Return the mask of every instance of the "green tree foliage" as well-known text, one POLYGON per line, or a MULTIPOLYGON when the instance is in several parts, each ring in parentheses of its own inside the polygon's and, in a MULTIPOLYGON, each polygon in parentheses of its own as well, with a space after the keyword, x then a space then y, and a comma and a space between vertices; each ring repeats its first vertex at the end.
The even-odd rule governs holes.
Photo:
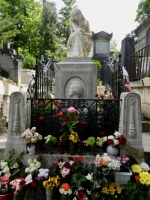
POLYGON ((62 48, 66 47, 67 42, 70 34, 70 25, 69 21, 70 17, 70 14, 76 2, 76 0, 62 0, 64 4, 64 6, 59 12, 59 16, 58 31, 57 33, 59 38, 60 38, 62 46, 62 48))
POLYGON ((56 33, 57 31, 57 29, 58 17, 55 3, 53 2, 44 1, 43 4, 42 21, 40 27, 40 42, 39 49, 40 55, 44 55, 52 57, 54 57, 55 60, 59 60, 58 59, 57 55, 59 55, 59 48, 60 50, 59 40, 56 33))
POLYGON ((114 39, 113 38, 110 42, 110 50, 114 52, 112 58, 113 60, 117 60, 119 51, 117 48, 117 41, 114 39))
POLYGON ((23 50, 26 49, 32 54, 36 52, 38 47, 38 36, 39 38, 38 24, 41 19, 41 14, 42 8, 40 3, 35 1, 36 0, 27 0, 21 1, 23 0, 17 0, 13 1, 11 0, 7 0, 7 6, 4 11, 4 15, 17 20, 15 21, 15 25, 16 29, 20 32, 13 38, 13 48, 17 50, 18 48, 19 47, 23 49, 23 50))
POLYGON ((150 14, 150 0, 141 0, 143 1, 139 1, 141 2, 139 3, 137 11, 136 10, 137 13, 135 21, 139 22, 141 24, 150 14))
POLYGON ((8 9, 9 4, 3 0, 1 0, 0 7, 0 34, 1 44, 0 44, 2 47, 3 42, 7 41, 11 42, 13 37, 19 32, 16 29, 15 22, 16 24, 16 20, 14 17, 13 19, 8 15, 4 12, 8 9))

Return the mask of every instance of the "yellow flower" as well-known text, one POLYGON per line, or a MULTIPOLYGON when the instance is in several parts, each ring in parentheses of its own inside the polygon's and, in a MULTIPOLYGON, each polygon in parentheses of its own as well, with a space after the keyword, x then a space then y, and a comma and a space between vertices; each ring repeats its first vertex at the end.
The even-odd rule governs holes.
POLYGON ((102 189, 102 193, 109 194, 108 188, 107 187, 103 187, 102 189))
POLYGON ((143 185, 148 185, 146 186, 150 185, 150 174, 147 172, 141 172, 139 175, 140 179, 139 177, 139 182, 143 185))
POLYGON ((113 195, 115 194, 115 190, 114 187, 110 187, 109 190, 110 194, 113 195))
POLYGON ((72 132, 69 137, 69 140, 73 141, 74 143, 78 143, 77 142, 79 138, 77 132, 72 131, 72 132))
POLYGON ((141 166, 137 165, 139 164, 135 164, 131 166, 131 171, 134 173, 138 173, 142 172, 142 170, 141 166))

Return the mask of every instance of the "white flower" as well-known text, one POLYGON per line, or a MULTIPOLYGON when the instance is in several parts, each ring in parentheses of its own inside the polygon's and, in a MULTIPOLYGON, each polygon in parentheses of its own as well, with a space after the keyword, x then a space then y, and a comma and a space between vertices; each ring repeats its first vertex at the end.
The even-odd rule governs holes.
POLYGON ((43 139, 42 135, 38 134, 38 140, 42 140, 43 139))
POLYGON ((7 171, 4 176, 6 177, 10 177, 11 175, 9 171, 7 171))
POLYGON ((116 139, 118 139, 121 135, 121 133, 117 131, 116 130, 114 134, 116 139))
POLYGON ((41 162, 37 162, 35 165, 35 166, 37 169, 41 167, 41 162))
POLYGON ((64 194, 64 190, 61 188, 59 188, 59 192, 62 194, 64 194))
POLYGON ((1 167, 2 169, 8 165, 7 162, 1 162, 1 167))
POLYGON ((106 142, 107 140, 107 136, 103 137, 103 142, 106 142))
POLYGON ((28 166, 25 170, 26 173, 30 172, 30 168, 28 166))
POLYGON ((25 179, 25 184, 28 184, 32 182, 32 175, 30 173, 25 179))
POLYGON ((70 166, 72 166, 74 163, 74 161, 72 160, 69 161, 70 166))
POLYGON ((9 167, 7 166, 3 168, 5 169, 2 170, 3 173, 6 173, 10 171, 9 167))
POLYGON ((33 136, 31 132, 30 133, 30 129, 29 132, 26 133, 26 138, 31 138, 33 136))
POLYGON ((29 165, 33 162, 31 158, 27 161, 28 165, 29 165))
POLYGON ((92 181, 93 179, 93 173, 89 173, 87 174, 89 175, 85 176, 87 180, 88 180, 92 181))
POLYGON ((32 127, 31 130, 32 131, 36 131, 36 127, 32 127))
POLYGON ((26 132, 23 132, 21 136, 22 137, 24 137, 22 138, 26 137, 26 132))
POLYGON ((16 162, 10 167, 11 169, 18 168, 19 166, 17 162, 16 162))
POLYGON ((35 165, 36 164, 32 163, 28 166, 30 166, 30 168, 34 167, 35 165))
POLYGON ((109 134, 108 139, 110 139, 114 140, 114 136, 112 135, 110 135, 109 134))
POLYGON ((61 160, 58 164, 58 165, 60 169, 64 166, 65 162, 61 162, 61 160))
POLYGON ((115 139, 113 141, 113 145, 118 145, 119 143, 119 141, 115 139))
POLYGON ((31 167, 30 169, 30 173, 34 172, 37 168, 35 167, 31 167))
POLYGON ((140 165, 143 171, 149 171, 150 169, 149 165, 145 162, 142 162, 140 165))

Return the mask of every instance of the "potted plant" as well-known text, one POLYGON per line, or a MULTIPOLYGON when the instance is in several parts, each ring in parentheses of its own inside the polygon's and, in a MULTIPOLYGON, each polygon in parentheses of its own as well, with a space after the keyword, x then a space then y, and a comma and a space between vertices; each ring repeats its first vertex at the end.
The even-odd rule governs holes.
POLYGON ((24 131, 26 132, 23 132, 21 136, 24 140, 24 141, 27 145, 27 150, 29 154, 35 154, 35 149, 38 144, 38 142, 42 140, 43 139, 42 135, 41 135, 37 132, 36 131, 36 127, 32 127, 30 130, 29 128, 24 131))
POLYGON ((57 138, 55 136, 49 135, 45 137, 44 137, 47 150, 48 150, 48 153, 52 154, 53 152, 54 145, 57 143, 57 138))
POLYGON ((66 110, 62 111, 61 111, 57 113, 57 117, 61 118, 60 119, 61 127, 62 136, 61 134, 60 139, 64 139, 69 141, 69 154, 74 155, 72 154, 76 154, 77 144, 77 143, 79 139, 78 133, 76 132, 77 126, 80 123, 82 123, 81 120, 77 120, 78 110, 73 107, 71 107, 66 110))
POLYGON ((97 154, 96 141, 95 137, 93 136, 91 136, 87 138, 86 143, 87 146, 90 146, 91 154, 92 155, 96 156, 95 155, 97 154))
POLYGON ((54 188, 58 188, 60 185, 60 177, 57 175, 52 177, 50 176, 47 181, 46 179, 43 183, 43 185, 46 189, 46 196, 47 200, 52 200, 53 198, 52 197, 54 188))
POLYGON ((68 183, 64 183, 60 186, 59 191, 61 195, 61 200, 69 200, 70 198, 71 193, 72 195, 72 190, 69 184, 68 183))

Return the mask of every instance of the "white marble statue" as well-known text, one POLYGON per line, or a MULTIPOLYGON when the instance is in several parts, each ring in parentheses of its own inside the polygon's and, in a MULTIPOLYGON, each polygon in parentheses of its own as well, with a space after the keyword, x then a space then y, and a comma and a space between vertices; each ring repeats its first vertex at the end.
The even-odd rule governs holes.
POLYGON ((89 26, 89 22, 86 20, 82 14, 82 13, 79 8, 74 8, 71 13, 70 18, 70 27, 71 31, 67 44, 67 50, 68 52, 67 57, 88 57, 90 50, 91 52, 92 42, 91 35, 89 26))

